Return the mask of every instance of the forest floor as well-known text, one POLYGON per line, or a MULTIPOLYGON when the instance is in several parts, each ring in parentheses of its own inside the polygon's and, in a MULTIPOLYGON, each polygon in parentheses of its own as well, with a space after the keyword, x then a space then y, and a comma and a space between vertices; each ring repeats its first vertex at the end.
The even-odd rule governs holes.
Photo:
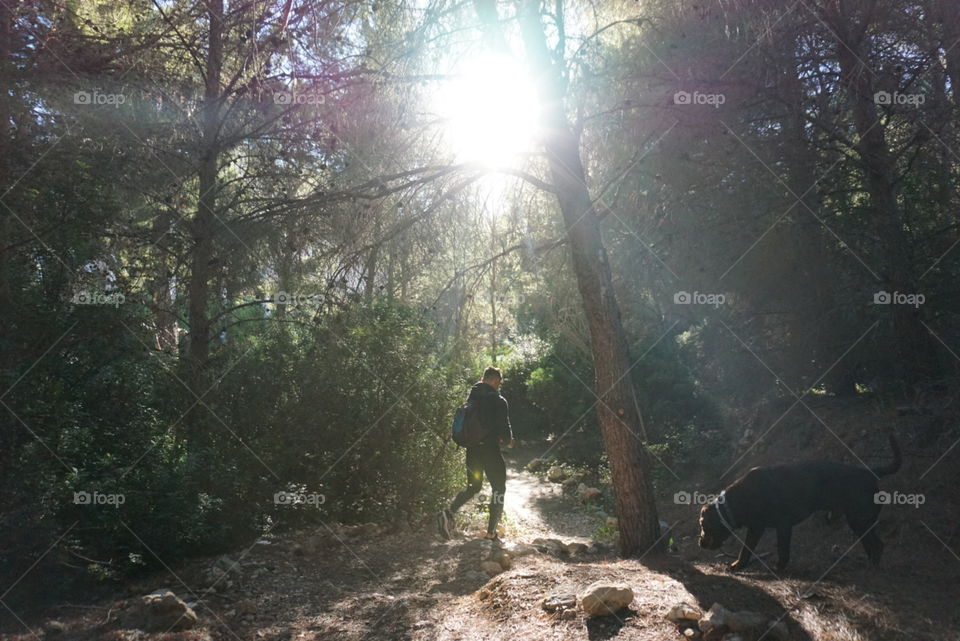
MULTIPOLYGON (((890 527, 881 532, 888 545, 882 567, 874 570, 845 526, 814 517, 795 529, 791 570, 773 573, 773 555, 734 576, 725 569, 737 547, 729 541, 722 554, 700 550, 696 544, 697 510, 659 497, 660 517, 673 524, 675 551, 622 560, 610 552, 552 555, 538 552, 513 558, 511 568, 491 578, 477 570, 486 553, 476 537, 482 524, 481 497, 466 506, 459 533, 450 541, 441 540, 431 523, 416 531, 386 534, 370 528, 292 532, 267 537, 228 556, 239 563, 238 571, 218 574, 216 590, 204 591, 214 559, 200 559, 128 586, 123 595, 91 605, 62 605, 0 629, 0 637, 14 641, 31 639, 177 641, 225 640, 344 641, 599 640, 683 640, 683 635, 664 616, 673 605, 685 601, 706 610, 715 602, 733 610, 750 610, 786 623, 792 640, 960 640, 958 560, 929 549, 920 555, 890 527), (192 630, 151 634, 123 626, 123 612, 138 596, 166 587, 193 606, 200 620, 192 630), (548 614, 541 606, 546 595, 576 593, 597 579, 629 583, 636 595, 629 607, 611 616, 590 617, 578 610, 548 614)), ((562 494, 560 487, 526 471, 524 465, 539 452, 530 446, 506 453, 509 461, 505 543, 507 550, 541 537, 589 544, 604 520, 598 511, 562 494)), ((773 552, 775 538, 768 532, 758 551, 773 552)))

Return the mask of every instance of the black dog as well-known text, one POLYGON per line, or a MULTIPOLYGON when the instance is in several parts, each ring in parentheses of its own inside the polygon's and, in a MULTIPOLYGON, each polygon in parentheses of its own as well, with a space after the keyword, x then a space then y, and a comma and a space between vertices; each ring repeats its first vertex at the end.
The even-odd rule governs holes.
POLYGON ((849 526, 861 540, 871 562, 878 564, 884 545, 873 529, 882 505, 874 499, 878 489, 877 478, 894 473, 900 468, 902 457, 896 440, 889 436, 894 456, 893 464, 869 469, 839 462, 813 461, 753 468, 729 486, 713 501, 701 508, 699 546, 705 549, 718 549, 737 527, 748 527, 739 558, 728 567, 734 571, 741 569, 750 561, 754 549, 766 528, 773 527, 777 530, 778 569, 785 569, 789 559, 792 527, 816 511, 823 510, 843 513, 849 526))

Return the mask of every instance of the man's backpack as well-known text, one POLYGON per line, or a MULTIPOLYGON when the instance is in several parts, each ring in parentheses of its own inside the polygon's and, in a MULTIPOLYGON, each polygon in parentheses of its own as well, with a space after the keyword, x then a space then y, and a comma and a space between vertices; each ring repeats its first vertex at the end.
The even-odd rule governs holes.
POLYGON ((451 433, 453 441, 461 447, 472 447, 478 445, 487 435, 487 430, 481 417, 481 410, 477 401, 468 401, 457 408, 454 417, 451 433))

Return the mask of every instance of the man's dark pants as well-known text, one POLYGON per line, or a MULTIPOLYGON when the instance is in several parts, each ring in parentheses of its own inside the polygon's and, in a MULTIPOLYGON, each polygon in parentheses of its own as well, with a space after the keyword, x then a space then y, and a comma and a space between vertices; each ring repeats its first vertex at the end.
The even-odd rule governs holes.
POLYGON ((492 491, 487 532, 494 535, 502 513, 506 480, 506 470, 505 463, 497 443, 488 443, 466 448, 466 461, 468 485, 455 498, 450 507, 451 512, 455 512, 480 491, 485 473, 491 485, 492 491))

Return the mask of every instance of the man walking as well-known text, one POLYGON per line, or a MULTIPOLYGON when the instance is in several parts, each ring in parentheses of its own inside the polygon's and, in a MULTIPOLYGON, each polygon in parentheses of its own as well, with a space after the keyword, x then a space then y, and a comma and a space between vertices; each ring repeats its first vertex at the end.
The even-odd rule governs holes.
POLYGON ((480 491, 485 473, 492 489, 487 529, 484 538, 497 539, 497 527, 503 511, 506 477, 506 466, 500 450, 500 444, 508 444, 512 448, 514 444, 508 411, 508 402, 498 393, 503 378, 500 369, 491 366, 485 370, 481 381, 473 385, 467 402, 478 405, 486 435, 477 445, 466 448, 467 485, 455 498, 448 508, 441 510, 438 516, 438 529, 443 538, 450 539, 450 529, 454 515, 466 502, 480 491))

